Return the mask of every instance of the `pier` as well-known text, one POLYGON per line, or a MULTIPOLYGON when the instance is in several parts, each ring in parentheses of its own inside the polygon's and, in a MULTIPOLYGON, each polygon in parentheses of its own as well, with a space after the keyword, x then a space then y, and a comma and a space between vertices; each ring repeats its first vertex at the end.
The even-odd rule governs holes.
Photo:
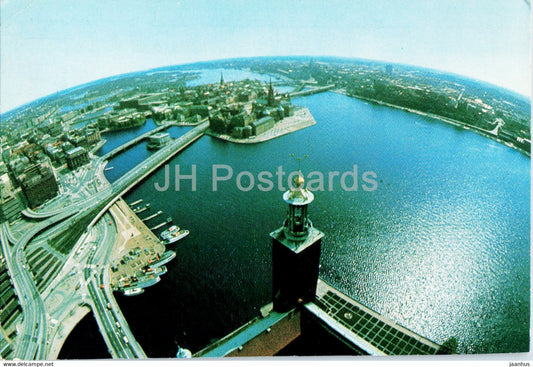
MULTIPOLYGON (((208 126, 207 122, 193 128, 128 171, 113 183, 107 183, 102 169, 97 171, 97 176, 103 184, 93 194, 62 208, 36 212, 29 210, 23 215, 41 221, 34 225, 32 229, 16 240, 9 254, 20 254, 36 236, 52 226, 56 226, 57 246, 72 245, 72 240, 92 233, 93 229, 105 235, 111 231, 101 231, 101 227, 106 227, 108 221, 99 221, 106 212, 120 202, 123 195, 174 156, 203 136, 208 126), (80 224, 74 230, 63 223, 67 218, 80 224)), ((130 331, 113 298, 110 285, 113 280, 107 278, 114 272, 97 271, 95 276, 92 266, 77 274, 78 280, 87 292, 88 306, 92 309, 111 356, 118 358, 145 358, 146 356, 130 331), (125 343, 122 336, 127 337, 129 341, 125 343), (111 311, 107 307, 107 303, 111 303, 111 311), (116 322, 120 322, 120 329, 116 326, 116 322)), ((17 275, 13 280, 15 288, 19 290, 22 311, 26 317, 20 332, 20 342, 13 353, 14 357, 28 360, 34 358, 45 359, 59 349, 47 350, 47 345, 60 346, 63 339, 59 336, 48 335, 45 305, 38 292, 36 285, 30 280, 32 276, 28 268, 23 267, 23 263, 6 256, 6 262, 17 275)), ((128 218, 118 227, 121 243, 113 252, 122 252, 122 246, 143 248, 143 253, 148 236, 155 247, 154 252, 142 256, 155 256, 156 249, 159 254, 164 248, 156 236, 142 230, 143 222, 134 215, 130 219, 128 213, 133 211, 125 202, 121 210, 111 210, 117 215, 128 218)), ((103 264, 107 257, 109 246, 91 247, 86 246, 78 261, 93 265, 103 264)), ((73 268, 69 264, 53 282, 57 283, 63 281, 73 268)), ((75 299, 61 307, 71 307, 75 314, 83 306, 75 299)), ((74 246, 73 251, 80 251, 84 243, 74 246)), ((70 316, 61 314, 59 322, 63 322, 70 316)), ((102 164, 104 160, 100 158, 96 161, 102 164)), ((3 236, 2 245, 7 246, 3 236)))
POLYGON ((152 231, 156 230, 162 227, 171 223, 172 223, 172 218, 167 218, 167 220, 161 223, 150 228, 151 232, 152 231))
POLYGON ((130 207, 134 207, 134 206, 139 204, 144 201, 142 200, 144 199, 141 199, 137 200, 129 204, 130 207))
POLYGON ((145 218, 141 218, 142 221, 145 222, 158 216, 164 212, 160 210, 159 211, 145 218))
POLYGON ((132 210, 137 214, 139 214, 149 209, 150 208, 150 204, 147 204, 143 207, 138 207, 132 210))

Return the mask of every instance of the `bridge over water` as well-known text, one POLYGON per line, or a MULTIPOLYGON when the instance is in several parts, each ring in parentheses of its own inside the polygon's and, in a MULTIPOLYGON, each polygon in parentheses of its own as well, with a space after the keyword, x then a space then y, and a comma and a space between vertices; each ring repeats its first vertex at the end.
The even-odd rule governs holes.
MULTIPOLYGON (((14 237, 5 223, 1 226, 1 241, 4 254, 22 310, 24 318, 16 343, 14 357, 26 360, 37 359, 47 359, 49 355, 47 344, 52 342, 48 338, 47 312, 44 305, 42 296, 38 291, 29 267, 25 266, 26 258, 24 251, 27 245, 39 235, 53 228, 60 234, 65 233, 63 237, 56 237, 58 241, 77 242, 70 251, 70 255, 83 243, 91 229, 115 201, 174 156, 203 136, 208 127, 208 122, 203 122, 152 155, 111 184, 103 185, 100 190, 93 195, 64 208, 43 212, 25 212, 26 216, 40 221, 32 225, 32 229, 18 238, 14 237), (79 228, 72 229, 68 224, 77 222, 79 228), (14 247, 9 247, 10 242, 14 247)), ((115 357, 145 357, 144 352, 131 333, 115 302, 109 302, 113 296, 109 290, 99 289, 97 279, 105 285, 105 271, 96 275, 87 273, 87 279, 93 279, 86 284, 92 301, 91 307, 97 316, 102 333, 111 353, 115 357), (114 321, 125 326, 120 327, 128 334, 119 338, 114 321), (112 304, 108 309, 106 302, 112 304)), ((86 264, 94 262, 104 265, 105 253, 91 253, 87 251, 85 257, 69 265, 86 264)), ((154 133, 153 130, 137 138, 137 142, 154 133)), ((166 125, 155 129, 160 131, 171 125, 166 125)), ((61 274, 68 273, 69 269, 62 269, 61 274)), ((104 162, 100 157, 99 164, 104 162)))

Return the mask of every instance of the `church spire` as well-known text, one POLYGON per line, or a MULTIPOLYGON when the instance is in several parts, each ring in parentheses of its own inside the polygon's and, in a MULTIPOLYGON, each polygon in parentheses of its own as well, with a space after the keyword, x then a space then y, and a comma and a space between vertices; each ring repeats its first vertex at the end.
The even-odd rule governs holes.
POLYGON ((269 90, 268 88, 267 98, 267 102, 268 106, 274 106, 275 100, 274 90, 272 86, 272 81, 270 77, 269 90))

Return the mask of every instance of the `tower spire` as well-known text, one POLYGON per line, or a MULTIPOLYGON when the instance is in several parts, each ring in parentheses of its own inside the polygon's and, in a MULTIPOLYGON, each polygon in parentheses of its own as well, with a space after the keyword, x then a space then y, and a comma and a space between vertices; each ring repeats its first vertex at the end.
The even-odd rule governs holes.
POLYGON ((291 155, 298 160, 299 169, 292 182, 292 187, 283 194, 283 199, 288 205, 287 215, 283 223, 282 227, 269 234, 273 240, 272 258, 273 270, 273 295, 274 311, 285 312, 303 303, 313 301, 315 297, 318 275, 321 247, 322 232, 314 228, 308 217, 307 208, 314 199, 314 194, 305 188, 305 180, 301 170, 301 159, 291 155))
POLYGON ((268 106, 274 106, 275 102, 275 99, 274 90, 272 86, 272 81, 270 77, 269 87, 267 95, 267 102, 268 106))
POLYGON ((301 161, 308 158, 310 157, 307 155, 302 156, 304 157, 296 157, 296 155, 294 154, 290 154, 290 156, 298 161, 298 172, 301 172, 301 161))

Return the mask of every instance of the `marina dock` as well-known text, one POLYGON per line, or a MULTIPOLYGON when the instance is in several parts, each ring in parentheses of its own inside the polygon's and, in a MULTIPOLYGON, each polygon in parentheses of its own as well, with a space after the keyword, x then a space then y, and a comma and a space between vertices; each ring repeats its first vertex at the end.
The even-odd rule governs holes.
POLYGON ((156 230, 162 227, 171 223, 172 223, 172 219, 170 216, 166 221, 159 224, 155 226, 150 228, 151 232, 152 231, 156 230))
POLYGON ((143 203, 143 199, 139 199, 139 200, 133 202, 128 205, 131 207, 132 207, 141 203, 142 201, 143 203))
POLYGON ((139 214, 149 209, 150 208, 150 204, 149 203, 147 204, 143 207, 138 207, 134 209, 133 208, 134 213, 139 214))
POLYGON ((164 212, 160 210, 159 211, 145 218, 141 218, 142 221, 145 222, 154 218, 158 216, 164 212))

